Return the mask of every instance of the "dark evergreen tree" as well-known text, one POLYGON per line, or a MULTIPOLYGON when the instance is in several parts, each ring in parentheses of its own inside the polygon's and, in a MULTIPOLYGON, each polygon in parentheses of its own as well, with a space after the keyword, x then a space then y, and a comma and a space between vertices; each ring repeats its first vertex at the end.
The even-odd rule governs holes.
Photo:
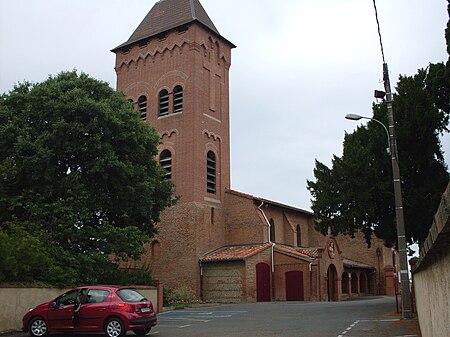
MULTIPOLYGON (((422 243, 427 235, 442 195, 449 181, 448 167, 445 163, 439 136, 449 131, 448 127, 450 111, 450 59, 445 63, 431 64, 425 69, 419 69, 415 76, 400 76, 394 97, 395 127, 398 147, 407 240, 411 243, 416 242, 422 243)), ((353 235, 358 230, 363 232, 369 244, 372 232, 384 240, 389 247, 397 242, 391 162, 388 152, 387 136, 385 131, 377 122, 371 121, 366 125, 360 126, 352 133, 345 136, 342 157, 334 156, 331 169, 317 161, 314 171, 315 181, 308 181, 307 186, 312 196, 312 208, 319 221, 318 229, 325 234, 330 226, 334 234, 340 233, 353 235)), ((373 106, 374 118, 388 126, 386 104, 382 102, 373 106)), ((445 35, 448 49, 450 47, 450 19, 445 35)))
POLYGON ((164 179, 164 173, 155 160, 159 138, 156 132, 142 121, 122 94, 115 91, 105 83, 73 71, 61 73, 39 84, 22 83, 0 98, 0 222, 1 230, 0 247, 11 247, 7 240, 17 237, 17 233, 26 233, 44 255, 49 272, 35 270, 25 278, 59 283, 96 282, 102 273, 118 267, 111 260, 112 255, 118 260, 139 257, 144 250, 143 245, 154 233, 160 212, 172 202, 172 183, 164 179))

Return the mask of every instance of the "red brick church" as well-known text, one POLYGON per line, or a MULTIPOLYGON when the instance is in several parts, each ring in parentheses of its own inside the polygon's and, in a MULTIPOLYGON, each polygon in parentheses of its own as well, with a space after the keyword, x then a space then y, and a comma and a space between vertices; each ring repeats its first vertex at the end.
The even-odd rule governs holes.
POLYGON ((180 202, 164 211, 157 227, 158 233, 148 248, 148 252, 141 262, 151 267, 154 277, 170 288, 190 286, 202 300, 233 302, 287 300, 334 301, 362 295, 393 293, 396 257, 394 252, 375 239, 370 250, 361 235, 354 238, 324 236, 315 230, 314 216, 311 212, 233 190, 230 185, 229 74, 231 63, 231 50, 237 46, 221 35, 198 0, 161 0, 156 3, 127 41, 112 50, 116 55, 117 90, 124 92, 133 102, 142 119, 156 129, 160 136, 159 155, 157 159, 166 172, 166 177, 174 182, 180 202))

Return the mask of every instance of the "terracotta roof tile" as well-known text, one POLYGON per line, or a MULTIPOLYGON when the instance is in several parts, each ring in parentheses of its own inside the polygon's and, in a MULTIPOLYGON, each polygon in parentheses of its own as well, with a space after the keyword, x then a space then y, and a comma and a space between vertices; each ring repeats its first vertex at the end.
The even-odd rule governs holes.
POLYGON ((155 3, 155 4, 127 41, 124 43, 113 49, 113 51, 147 38, 149 38, 183 25, 196 21, 219 36, 221 36, 217 29, 199 1, 200 0, 161 0, 155 3))
POLYGON ((318 249, 319 248, 308 248, 298 247, 297 250, 298 251, 312 258, 317 258, 319 256, 318 249))
MULTIPOLYGON (((281 253, 285 253, 291 256, 299 258, 305 260, 310 261, 314 260, 316 256, 314 258, 312 251, 314 249, 309 249, 305 251, 305 249, 296 247, 278 244, 277 243, 274 247, 275 251, 277 251, 281 253), (307 252, 308 254, 305 253, 307 252)), ((317 254, 317 249, 316 252, 317 254)))
POLYGON ((262 244, 255 244, 241 245, 225 246, 205 254, 201 259, 202 262, 227 261, 240 260, 244 260, 270 247, 271 247, 271 243, 264 243, 262 244))
POLYGON ((255 196, 241 192, 234 190, 230 189, 226 189, 226 193, 232 194, 243 198, 250 199, 254 201, 259 203, 263 202, 270 205, 282 208, 291 210, 296 212, 300 212, 304 214, 313 216, 314 214, 313 212, 302 209, 284 204, 270 200, 255 196))
POLYGON ((345 258, 343 260, 344 267, 352 268, 369 269, 376 269, 376 268, 367 264, 349 259, 345 258))

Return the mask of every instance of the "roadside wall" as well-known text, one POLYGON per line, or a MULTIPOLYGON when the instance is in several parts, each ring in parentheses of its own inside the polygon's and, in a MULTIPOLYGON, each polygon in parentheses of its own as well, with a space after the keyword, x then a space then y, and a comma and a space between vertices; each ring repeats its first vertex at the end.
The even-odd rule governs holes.
MULTIPOLYGON (((68 289, 33 287, 17 287, 0 285, 0 332, 13 331, 20 330, 22 326, 22 318, 29 309, 39 304, 50 301, 68 289)), ((160 305, 158 299, 158 292, 156 287, 132 287, 137 289, 140 293, 153 302, 155 311, 163 304, 160 305)))
POLYGON ((429 234, 420 252, 420 256, 417 263, 413 269, 413 277, 415 298, 418 316, 422 337, 450 336, 450 225, 450 183, 443 196, 438 210, 434 218, 434 221, 429 234))

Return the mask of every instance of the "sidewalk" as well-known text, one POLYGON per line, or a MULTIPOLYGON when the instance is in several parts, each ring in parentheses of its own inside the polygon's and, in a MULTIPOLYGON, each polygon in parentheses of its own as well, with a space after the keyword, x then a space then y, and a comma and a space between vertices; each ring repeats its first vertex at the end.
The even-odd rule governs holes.
POLYGON ((405 337, 421 337, 420 328, 417 319, 403 320, 399 314, 394 311, 378 319, 364 320, 357 320, 340 335, 337 337, 405 337))

